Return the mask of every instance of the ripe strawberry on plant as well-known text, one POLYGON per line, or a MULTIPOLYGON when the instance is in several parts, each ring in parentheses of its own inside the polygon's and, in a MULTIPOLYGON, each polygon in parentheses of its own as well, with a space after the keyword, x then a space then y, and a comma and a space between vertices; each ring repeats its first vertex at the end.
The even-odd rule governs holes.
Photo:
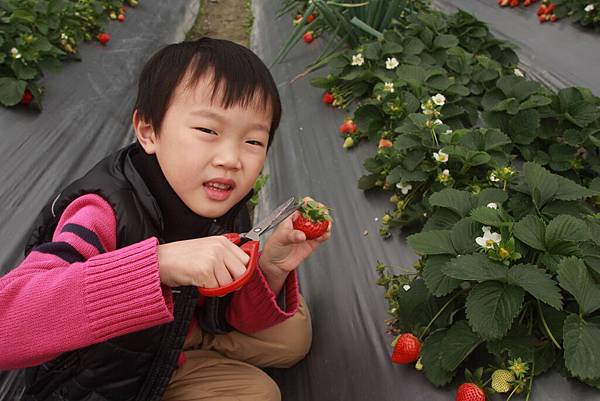
POLYGON ((119 22, 121 22, 125 21, 125 15, 123 14, 119 14, 117 18, 119 22))
POLYGON ((301 22, 303 18, 303 16, 299 14, 295 16, 293 21, 293 25, 295 26, 301 23, 301 22))
POLYGON ((102 45, 106 45, 110 40, 111 38, 109 34, 104 32, 98 35, 97 38, 102 45))
POLYGON ((380 149, 387 148, 391 148, 393 145, 392 141, 388 139, 382 138, 381 138, 378 144, 378 148, 380 149))
POLYGON ((332 93, 328 91, 327 91, 323 94, 322 101, 327 104, 332 104, 334 101, 334 97, 332 93))
POLYGON ((356 133, 357 129, 357 125, 354 123, 352 119, 347 119, 340 125, 339 129, 340 133, 350 135, 348 134, 352 134, 356 133))
POLYGON ((474 383, 463 383, 458 389, 456 395, 456 401, 485 401, 486 397, 485 392, 478 386, 474 383))
POLYGON ((298 210, 299 214, 293 221, 293 228, 301 231, 305 233, 307 239, 310 240, 318 238, 324 235, 328 230, 331 219, 328 212, 329 209, 325 206, 320 205, 314 201, 310 200, 301 204, 298 210))
POLYGON ((419 359, 421 347, 421 341, 411 333, 403 333, 396 338, 396 340, 391 358, 392 362, 399 364, 408 364, 416 361, 419 359))
POLYGON ((305 33, 303 37, 304 42, 308 44, 312 43, 315 37, 313 31, 309 31, 305 33))
POLYGON ((313 22, 316 17, 316 15, 317 14, 313 13, 309 15, 308 15, 306 20, 306 24, 309 24, 313 22))
POLYGON ((21 103, 25 105, 29 105, 32 101, 33 100, 33 96, 32 92, 28 89, 26 89, 23 94, 22 96, 21 103))

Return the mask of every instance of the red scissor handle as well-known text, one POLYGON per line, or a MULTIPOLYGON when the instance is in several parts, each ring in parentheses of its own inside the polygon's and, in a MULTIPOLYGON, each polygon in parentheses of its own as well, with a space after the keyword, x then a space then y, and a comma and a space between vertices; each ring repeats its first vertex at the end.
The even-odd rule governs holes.
MULTIPOLYGON (((208 288, 198 287, 198 290, 201 295, 208 297, 223 296, 239 289, 248 282, 251 277, 258 266, 259 250, 260 243, 257 241, 249 241, 240 246, 240 248, 251 257, 248 263, 246 272, 238 279, 222 287, 212 288, 208 288)), ((241 238, 239 234, 232 233, 223 235, 238 246, 241 241, 241 238)))

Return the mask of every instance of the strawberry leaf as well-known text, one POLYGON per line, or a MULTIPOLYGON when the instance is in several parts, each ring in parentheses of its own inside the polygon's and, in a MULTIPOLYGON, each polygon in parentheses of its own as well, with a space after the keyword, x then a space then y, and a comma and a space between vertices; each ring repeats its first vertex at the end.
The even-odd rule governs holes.
POLYGON ((556 282, 552 278, 549 274, 533 265, 516 265, 511 268, 508 273, 509 282, 522 288, 532 295, 536 298, 558 310, 562 310, 562 296, 556 282))
POLYGON ((519 313, 521 309, 524 297, 524 291, 519 287, 505 284, 495 281, 486 281, 475 286, 470 292, 466 300, 466 311, 469 322, 474 331, 486 339, 493 339, 500 338, 506 334, 512 325, 513 320, 519 313))
POLYGON ((560 215, 553 219, 548 225, 546 229, 545 238, 546 248, 550 250, 564 241, 580 242, 589 239, 590 235, 588 228, 584 221, 568 215, 560 215))
POLYGON ((587 268, 581 259, 574 257, 570 257, 562 260, 558 268, 558 277, 560 286, 574 296, 578 303, 580 308, 580 312, 585 315, 589 314, 600 308, 600 287, 592 278, 587 268))
POLYGON ((461 281, 450 277, 442 273, 442 267, 450 260, 450 256, 445 255, 428 256, 424 263, 424 267, 422 273, 425 283, 430 293, 437 297, 445 296, 450 293, 460 285, 461 281))
POLYGON ((442 341, 442 346, 445 351, 442 355, 441 362, 442 368, 448 371, 454 371, 468 356, 478 346, 484 341, 480 336, 473 332, 466 320, 462 320, 455 323, 446 333, 442 341))
POLYGON ((600 372, 597 367, 600 363, 600 343, 597 338, 600 338, 600 323, 598 319, 590 320, 585 320, 576 314, 571 314, 565 319, 564 330, 564 343, 565 364, 568 369, 573 375, 583 379, 595 379, 600 378, 600 372))
POLYGON ((444 207, 456 212, 462 217, 466 216, 474 206, 475 202, 474 196, 470 193, 466 191, 461 191, 449 188, 432 194, 429 199, 429 203, 433 206, 444 207))
POLYGON ((545 234, 546 228, 544 222, 538 217, 534 215, 527 215, 527 216, 515 224, 513 228, 513 233, 516 238, 533 248, 539 250, 545 250, 545 234))
POLYGON ((443 341, 447 331, 438 331, 426 337, 421 350, 421 359, 424 367, 424 371, 427 378, 432 384, 438 387, 446 385, 451 381, 455 374, 455 371, 450 371, 444 368, 442 362, 443 354, 448 351, 443 345, 443 341))
POLYGON ((430 230, 432 231, 423 232, 409 236, 407 239, 408 244, 417 252, 428 255, 445 254, 456 254, 451 239, 451 230, 430 230))
POLYGON ((485 254, 473 254, 469 255, 462 255, 452 259, 447 264, 442 267, 442 273, 447 276, 459 280, 471 280, 481 282, 491 280, 506 280, 508 269, 503 265, 490 260, 485 254))
POLYGON ((504 222, 503 217, 501 211, 491 208, 485 206, 471 210, 471 218, 476 221, 487 226, 500 227, 504 222))

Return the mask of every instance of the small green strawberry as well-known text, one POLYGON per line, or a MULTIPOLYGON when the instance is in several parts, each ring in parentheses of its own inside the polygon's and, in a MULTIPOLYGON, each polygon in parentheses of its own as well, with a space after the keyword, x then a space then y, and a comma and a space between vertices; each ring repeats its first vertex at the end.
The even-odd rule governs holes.
POLYGON ((513 373, 507 370, 501 369, 497 369, 499 370, 494 371, 492 375, 492 383, 491 385, 494 390, 499 393, 504 393, 509 392, 512 388, 512 384, 515 380, 515 377, 513 373))

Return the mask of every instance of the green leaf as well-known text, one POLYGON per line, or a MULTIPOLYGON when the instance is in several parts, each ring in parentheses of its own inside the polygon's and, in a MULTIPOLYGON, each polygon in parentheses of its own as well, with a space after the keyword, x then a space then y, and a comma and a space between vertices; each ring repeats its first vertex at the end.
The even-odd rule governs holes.
POLYGON ((469 217, 465 217, 454 225, 451 230, 451 239, 456 253, 461 254, 465 254, 475 252, 477 251, 479 247, 474 240, 481 234, 480 224, 469 217))
POLYGON ((473 208, 474 198, 472 194, 466 191, 461 191, 449 188, 432 194, 429 199, 430 206, 444 207, 454 211, 462 217, 466 216, 470 211, 473 208))
POLYGON ((442 360, 443 356, 448 350, 444 348, 443 341, 446 334, 446 330, 435 332, 427 337, 422 345, 421 354, 421 359, 424 367, 424 371, 427 378, 434 386, 441 387, 446 385, 452 381, 455 371, 449 371, 443 368, 442 360))
POLYGON ((456 253, 453 247, 451 239, 451 231, 447 230, 430 230, 432 231, 423 232, 411 235, 407 239, 408 244, 417 252, 421 254, 431 255, 440 254, 454 254, 456 253))
POLYGON ((590 236, 588 228, 584 221, 568 215, 560 215, 553 219, 548 225, 546 229, 545 238, 546 248, 550 250, 564 241, 580 242, 589 239, 590 236))
POLYGON ((508 194, 504 191, 500 189, 496 188, 486 188, 479 193, 476 197, 476 207, 486 206, 490 203, 496 203, 499 205, 503 204, 508 198, 508 194))
POLYGON ((503 337, 508 331, 512 325, 513 320, 519 313, 521 309, 524 297, 524 291, 519 287, 504 284, 494 281, 488 281, 476 285, 470 292, 466 300, 466 309, 467 317, 472 328, 485 339, 495 339, 503 337))
POLYGON ((471 280, 479 282, 494 280, 505 281, 507 276, 508 269, 503 265, 490 260, 485 254, 472 254, 468 255, 463 255, 453 258, 441 268, 443 274, 449 277, 460 280, 471 280))
POLYGON ((545 234, 546 228, 544 222, 538 217, 534 215, 528 215, 513 226, 513 233, 516 238, 533 248, 539 250, 545 250, 545 234))
POLYGON ((565 364, 568 369, 573 375, 582 379, 594 379, 600 377, 600 340, 600 325, 595 321, 587 321, 575 314, 571 314, 565 319, 564 330, 564 346, 565 364))
POLYGON ((519 108, 520 111, 529 109, 534 108, 536 108, 548 105, 552 103, 552 101, 549 97, 541 95, 533 95, 528 98, 528 99, 521 103, 520 107, 519 108))
POLYGON ((4 77, 0 77, 0 103, 5 106, 12 106, 17 104, 21 101, 22 97, 27 85, 26 81, 20 81, 16 79, 12 78, 4 77))
POLYGON ((444 34, 440 35, 435 38, 433 43, 434 47, 444 48, 448 48, 455 47, 459 45, 459 42, 456 36, 452 35, 451 35, 444 34))
POLYGON ((415 85, 420 85, 427 79, 428 75, 426 70, 419 66, 407 65, 404 64, 399 66, 396 70, 396 74, 400 80, 415 85))
POLYGON ((450 259, 450 257, 445 255, 437 255, 435 256, 428 256, 424 262, 424 267, 422 273, 423 278, 430 293, 437 297, 445 296, 460 286, 461 281, 447 276, 442 273, 442 268, 450 259))
POLYGON ((425 46, 422 41, 415 37, 409 37, 403 44, 404 50, 404 54, 411 55, 417 55, 421 53, 425 48, 425 46))
POLYGON ((563 259, 559 265, 558 270, 558 278, 560 286, 574 296, 578 303, 582 314, 586 315, 591 313, 600 308, 600 288, 593 280, 587 268, 581 259, 574 257, 569 257, 563 259))
POLYGON ((497 82, 496 86, 503 91, 506 97, 515 97, 519 102, 523 100, 537 92, 540 87, 540 84, 534 81, 527 80, 523 78, 517 77, 513 75, 509 75, 501 77, 497 82))
POLYGON ((369 175, 361 176, 358 182, 358 188, 364 191, 371 189, 375 187, 375 183, 379 180, 379 175, 377 174, 371 174, 373 175, 369 175))
POLYGON ((509 120, 510 135, 517 144, 531 144, 537 137, 538 130, 540 127, 540 118, 539 113, 535 110, 529 110, 525 111, 521 111, 509 120))
POLYGON ((536 298, 558 310, 562 309, 562 296, 556 282, 552 278, 549 274, 533 265, 515 265, 508 271, 509 282, 522 288, 536 298))
POLYGON ((501 90, 497 88, 492 89, 487 91, 484 95, 481 100, 481 105, 485 110, 489 110, 493 108, 500 102, 507 98, 501 90))
POLYGON ((462 218, 457 214, 449 209, 441 208, 434 211, 429 218, 423 227, 423 231, 438 230, 449 230, 462 218))
POLYGON ((442 341, 442 346, 446 351, 442 354, 441 363, 442 368, 449 371, 454 371, 483 341, 469 326, 466 320, 462 320, 456 322, 446 333, 442 341))
POLYGON ((597 106, 593 104, 588 101, 581 101, 570 106, 567 113, 565 114, 565 118, 574 124, 582 128, 587 126, 597 119, 599 115, 598 111, 597 106))
POLYGON ((499 210, 483 206, 472 210, 470 215, 472 219, 478 222, 487 226, 497 227, 501 226, 504 222, 502 214, 499 210))
POLYGON ((540 208, 556 194, 559 190, 559 176, 552 174, 538 164, 530 162, 528 162, 523 165, 524 178, 529 188, 531 194, 538 208, 540 208))
POLYGON ((600 195, 600 193, 596 191, 586 188, 578 184, 567 178, 552 174, 556 179, 558 184, 558 188, 555 194, 556 199, 563 200, 575 200, 582 199, 597 195, 600 195))

